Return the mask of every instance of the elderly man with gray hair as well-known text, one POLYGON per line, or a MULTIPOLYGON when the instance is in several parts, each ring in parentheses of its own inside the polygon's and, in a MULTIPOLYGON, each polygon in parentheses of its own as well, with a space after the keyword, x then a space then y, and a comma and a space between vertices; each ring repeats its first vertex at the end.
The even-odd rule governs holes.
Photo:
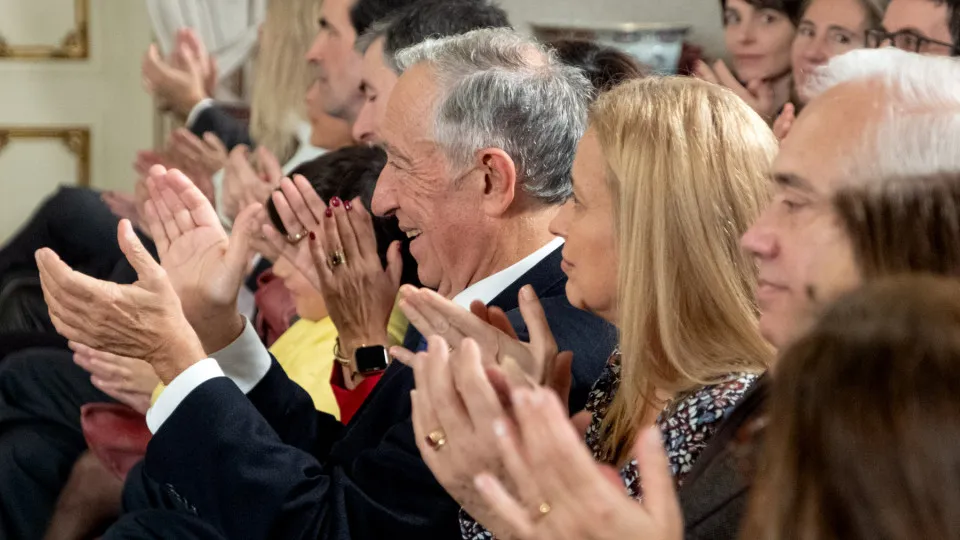
MULTIPOLYGON (((147 422, 154 435, 142 465, 130 472, 124 494, 125 515, 103 538, 458 538, 458 503, 439 485, 420 456, 411 421, 412 370, 393 362, 368 400, 347 426, 315 410, 309 395, 289 380, 235 308, 236 292, 246 257, 222 230, 211 207, 182 173, 153 169, 149 223, 157 239, 162 267, 146 254, 123 221, 117 239, 140 278, 135 285, 121 286, 97 281, 70 270, 48 249, 37 255, 52 317, 59 331, 74 342, 149 362, 167 387, 148 413, 147 422)), ((570 175, 575 147, 584 129, 589 83, 577 69, 562 65, 540 45, 509 30, 479 30, 456 37, 428 41, 397 55, 403 72, 390 99, 383 137, 389 160, 375 192, 374 212, 394 216, 412 239, 421 282, 466 308, 477 301, 505 312, 522 339, 528 332, 514 312, 538 295, 560 350, 573 351, 571 408, 578 409, 614 347, 615 334, 605 322, 569 305, 565 295, 565 277, 560 268, 562 240, 553 238, 546 226, 571 192, 570 175)), ((354 321, 357 331, 341 342, 340 356, 386 354, 379 339, 384 321, 354 321)), ((357 244, 333 246, 322 240, 339 262, 306 271, 342 274, 361 262, 357 244)), ((310 210, 344 230, 362 216, 351 205, 332 200, 329 208, 318 206, 310 210)), ((387 270, 357 294, 392 306, 396 292, 387 270)), ((428 434, 436 449, 458 444, 455 433, 428 434)), ((317 253, 320 237, 332 229, 322 225, 302 244, 317 253)), ((492 431, 488 448, 461 449, 482 468, 482 455, 495 445, 492 431)), ((426 340, 412 327, 405 343, 422 350, 426 340)), ((491 429, 481 424, 463 429, 491 429)))

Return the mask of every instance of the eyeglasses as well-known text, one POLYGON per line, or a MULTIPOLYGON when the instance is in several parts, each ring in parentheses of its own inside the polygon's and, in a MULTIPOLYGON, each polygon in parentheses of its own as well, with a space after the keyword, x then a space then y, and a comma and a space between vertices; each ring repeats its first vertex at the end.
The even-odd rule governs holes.
POLYGON ((925 49, 929 45, 935 45, 945 47, 950 50, 950 56, 956 56, 960 55, 960 47, 953 44, 931 39, 921 35, 911 30, 902 30, 897 32, 889 33, 882 29, 871 29, 866 31, 866 43, 868 48, 877 48, 884 44, 889 42, 895 47, 904 51, 918 53, 925 49))

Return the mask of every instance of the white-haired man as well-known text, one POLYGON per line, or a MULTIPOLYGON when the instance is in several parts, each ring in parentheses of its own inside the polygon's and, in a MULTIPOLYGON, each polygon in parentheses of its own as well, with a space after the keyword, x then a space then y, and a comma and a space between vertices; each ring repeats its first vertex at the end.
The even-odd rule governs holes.
MULTIPOLYGON (((891 49, 855 51, 831 60, 811 81, 811 101, 786 138, 773 165, 774 199, 743 238, 743 247, 756 258, 759 267, 758 300, 761 312, 761 332, 776 348, 785 348, 808 328, 820 306, 862 283, 848 237, 841 229, 831 199, 839 189, 892 178, 916 178, 944 172, 960 173, 960 95, 955 90, 960 84, 960 64, 948 58, 919 55, 891 49)), ((686 539, 735 539, 745 509, 750 479, 746 478, 731 445, 762 425, 766 387, 762 382, 730 415, 691 472, 679 494, 686 528, 686 539)))
MULTIPOLYGON (((60 332, 76 342, 149 361, 167 387, 147 416, 154 435, 142 467, 132 472, 125 491, 125 516, 103 538, 458 538, 458 503, 438 484, 420 456, 410 418, 413 371, 398 363, 391 364, 366 403, 347 426, 314 410, 310 397, 286 377, 236 311, 237 262, 244 260, 219 227, 210 207, 182 175, 155 170, 154 211, 148 212, 164 266, 159 268, 122 229, 119 242, 142 278, 134 286, 118 287, 72 273, 49 251, 37 255, 52 317, 60 332)), ((520 288, 529 285, 540 298, 561 350, 574 350, 572 402, 582 402, 613 348, 615 335, 603 321, 570 306, 565 297, 560 240, 551 237, 547 225, 569 195, 572 155, 584 128, 590 85, 578 70, 563 65, 538 44, 510 30, 483 30, 420 44, 398 55, 403 72, 390 99, 383 137, 390 161, 378 184, 373 205, 377 214, 396 216, 413 241, 421 282, 465 307, 475 300, 509 311, 517 309, 520 288), (496 121, 509 111, 511 122, 496 121)), ((379 348, 380 320, 370 320, 368 335, 342 336, 341 354, 349 356, 357 349, 379 348)), ((350 206, 332 202, 325 219, 349 220, 350 206)), ((344 256, 318 271, 336 272, 359 261, 344 256)), ((442 433, 431 439, 438 449, 458 443, 442 433)), ((423 341, 414 329, 405 340, 414 347, 423 341)), ((396 288, 383 297, 391 307, 396 288)))

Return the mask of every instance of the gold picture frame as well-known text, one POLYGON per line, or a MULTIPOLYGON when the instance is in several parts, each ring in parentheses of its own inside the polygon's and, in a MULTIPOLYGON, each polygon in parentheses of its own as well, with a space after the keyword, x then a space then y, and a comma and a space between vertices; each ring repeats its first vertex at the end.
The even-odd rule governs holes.
POLYGON ((90 142, 91 137, 89 128, 83 127, 44 127, 40 128, 32 127, 12 127, 8 128, 0 127, 0 154, 12 140, 19 139, 35 140, 40 139, 59 139, 67 147, 68 151, 76 157, 78 162, 76 185, 82 187, 90 187, 91 169, 90 142))
POLYGON ((81 60, 89 58, 89 39, 88 30, 89 8, 89 0, 74 0, 74 24, 58 45, 18 45, 8 43, 0 34, 0 60, 81 60))

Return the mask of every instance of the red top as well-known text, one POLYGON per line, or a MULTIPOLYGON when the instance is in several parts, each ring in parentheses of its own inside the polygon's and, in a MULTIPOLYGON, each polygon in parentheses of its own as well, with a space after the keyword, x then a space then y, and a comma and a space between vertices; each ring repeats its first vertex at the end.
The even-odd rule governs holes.
POLYGON ((350 390, 346 388, 342 370, 340 364, 334 363, 330 381, 332 389, 340 410, 340 421, 346 425, 354 415, 366 399, 382 376, 382 372, 374 375, 368 376, 354 389, 350 390))

